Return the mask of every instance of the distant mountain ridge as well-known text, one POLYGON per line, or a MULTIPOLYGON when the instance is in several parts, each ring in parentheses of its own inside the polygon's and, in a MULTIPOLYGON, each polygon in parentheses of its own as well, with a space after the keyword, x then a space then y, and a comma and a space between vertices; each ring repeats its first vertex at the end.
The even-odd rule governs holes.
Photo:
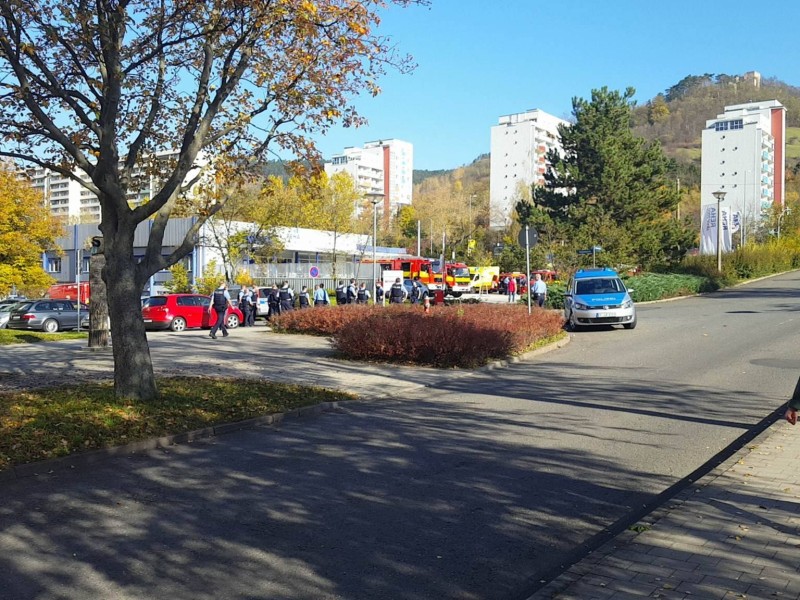
MULTIPOLYGON (((632 126, 635 134, 650 140, 659 140, 666 154, 676 160, 681 181, 687 185, 699 185, 701 134, 706 122, 724 112, 725 106, 765 100, 777 100, 787 108, 787 169, 800 170, 800 89, 774 78, 763 78, 753 72, 743 75, 708 74, 687 76, 652 99, 634 108, 632 126)), ((488 190, 488 154, 483 154, 470 164, 447 170, 415 170, 413 181, 415 186, 432 177, 452 177, 457 170, 461 178, 476 179, 487 178, 484 185, 488 190)))

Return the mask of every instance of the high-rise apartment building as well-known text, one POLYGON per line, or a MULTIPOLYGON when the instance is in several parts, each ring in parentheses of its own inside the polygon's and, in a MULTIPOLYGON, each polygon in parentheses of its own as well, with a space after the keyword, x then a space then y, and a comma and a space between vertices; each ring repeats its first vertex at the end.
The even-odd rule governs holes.
POLYGON ((325 170, 329 175, 343 171, 349 173, 356 183, 357 187, 371 201, 377 198, 381 200, 383 213, 387 215, 396 213, 400 207, 410 205, 412 201, 413 179, 413 147, 411 143, 396 139, 389 139, 368 142, 361 148, 350 147, 345 149, 343 153, 335 156, 325 164, 325 170))
POLYGON ((568 122, 540 110, 536 109, 522 113, 501 116, 497 125, 491 128, 490 159, 490 227, 495 228, 503 228, 510 225, 515 204, 520 198, 520 189, 543 183, 547 166, 546 157, 547 152, 552 149, 561 151, 560 138, 558 132, 558 125, 568 125, 568 122))
MULTIPOLYGON (((100 203, 96 195, 73 178, 64 176, 60 173, 42 168, 37 168, 27 173, 33 187, 41 191, 46 205, 54 216, 90 223, 100 221, 100 203)), ((171 167, 171 162, 177 158, 177 153, 166 152, 155 155, 155 160, 146 168, 137 165, 131 177, 133 184, 128 193, 128 201, 133 205, 138 205, 153 195, 160 185, 159 170, 164 172, 171 167)), ((90 176, 79 170, 75 170, 76 175, 88 183, 90 176)), ((208 161, 202 156, 197 159, 198 169, 206 165, 208 161)), ((189 181, 196 175, 197 171, 193 170, 187 177, 189 181)), ((145 161, 150 162, 149 157, 145 157, 145 161)))
MULTIPOLYGON (((784 206, 786 108, 775 100, 728 106, 714 119, 708 120, 702 134, 701 187, 701 205, 702 230, 706 232, 706 220, 714 218, 717 200, 713 193, 724 192, 723 206, 729 207, 732 216, 731 231, 741 228, 743 242, 750 231, 754 231, 773 205, 784 206)), ((712 249, 706 242, 701 250, 706 253, 716 253, 715 241, 712 249)), ((706 239, 716 240, 713 235, 706 239)))

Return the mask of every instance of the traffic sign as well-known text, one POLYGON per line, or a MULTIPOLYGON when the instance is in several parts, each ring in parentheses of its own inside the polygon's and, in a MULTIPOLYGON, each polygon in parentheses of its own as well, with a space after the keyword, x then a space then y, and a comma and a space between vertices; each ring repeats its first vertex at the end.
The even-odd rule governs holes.
POLYGON ((525 226, 523 226, 519 233, 518 240, 519 245, 524 248, 528 244, 531 247, 535 246, 538 242, 538 230, 529 227, 527 233, 527 244, 526 242, 526 233, 525 226))
POLYGON ((578 249, 577 254, 582 255, 591 255, 593 254, 593 250, 589 249, 587 250, 579 250, 578 249))
POLYGON ((309 273, 310 277, 315 278, 319 276, 320 272, 318 267, 316 266, 311 266, 309 270, 309 273))

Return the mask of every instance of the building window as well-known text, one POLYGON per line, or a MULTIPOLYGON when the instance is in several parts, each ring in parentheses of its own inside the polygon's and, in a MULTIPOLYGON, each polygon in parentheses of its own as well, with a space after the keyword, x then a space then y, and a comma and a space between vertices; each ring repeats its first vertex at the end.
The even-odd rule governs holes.
POLYGON ((47 257, 47 273, 60 273, 62 269, 62 262, 60 257, 47 257))

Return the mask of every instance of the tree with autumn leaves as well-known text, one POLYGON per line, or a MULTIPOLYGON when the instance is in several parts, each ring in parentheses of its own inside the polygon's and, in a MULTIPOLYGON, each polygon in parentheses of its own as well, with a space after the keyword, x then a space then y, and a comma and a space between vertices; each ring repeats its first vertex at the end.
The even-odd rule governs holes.
POLYGON ((280 150, 315 162, 319 157, 309 136, 338 123, 353 127, 363 121, 351 102, 359 93, 379 93, 378 80, 388 67, 406 71, 413 66, 409 58, 396 53, 390 41, 377 34, 380 9, 424 3, 428 0, 125 0, 18 0, 0 3, 0 154, 26 166, 47 168, 79 182, 99 198, 106 262, 102 277, 107 286, 113 343, 116 396, 154 402, 159 394, 139 307, 140 293, 149 277, 190 253, 203 222, 220 211, 229 193, 267 152, 280 150), (223 191, 198 208, 194 226, 168 256, 161 255, 165 228, 179 200, 194 183, 208 176, 198 158, 208 157, 214 185, 223 191), (159 173, 157 186, 144 204, 129 207, 127 195, 150 183, 149 170, 159 173), (145 256, 136 258, 133 251, 134 231, 144 220, 152 220, 145 256), (174 157, 166 165, 156 158, 166 153, 174 157))
POLYGON ((63 234, 62 225, 43 208, 41 194, 36 191, 25 181, 18 179, 15 173, 0 167, 0 297, 6 296, 13 290, 31 296, 37 296, 44 292, 54 281, 42 268, 42 250, 57 250, 56 238, 63 234))

